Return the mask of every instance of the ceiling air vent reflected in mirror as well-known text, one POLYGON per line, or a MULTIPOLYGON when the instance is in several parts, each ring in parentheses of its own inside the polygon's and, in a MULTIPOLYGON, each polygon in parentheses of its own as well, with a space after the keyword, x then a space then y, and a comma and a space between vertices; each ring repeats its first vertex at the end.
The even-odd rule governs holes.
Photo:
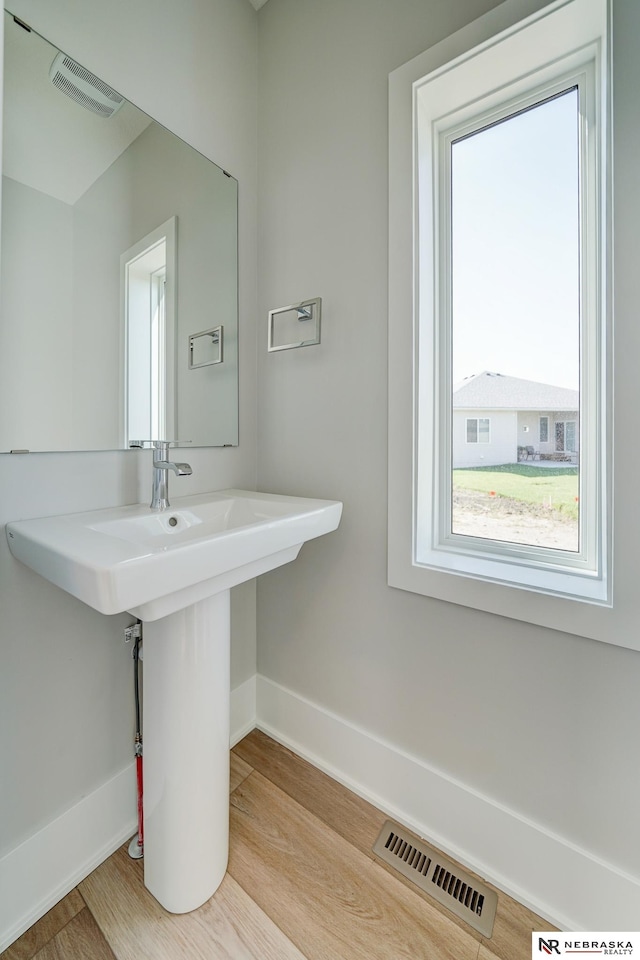
POLYGON ((104 118, 109 118, 120 108, 125 101, 122 97, 106 84, 79 64, 63 53, 58 53, 52 64, 49 76, 52 84, 83 107, 104 118))

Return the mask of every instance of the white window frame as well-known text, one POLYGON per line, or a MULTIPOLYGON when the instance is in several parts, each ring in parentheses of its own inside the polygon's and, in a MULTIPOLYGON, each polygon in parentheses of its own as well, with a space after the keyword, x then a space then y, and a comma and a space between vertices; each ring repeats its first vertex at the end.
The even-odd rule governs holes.
POLYGON ((539 443, 549 443, 549 426, 550 418, 547 414, 539 417, 539 421, 538 440, 539 443), (543 420, 546 422, 546 436, 543 440, 542 432, 543 434, 542 425, 543 420))
POLYGON ((490 418, 472 417, 465 417, 465 442, 474 444, 491 442, 491 423, 490 418), (468 431, 468 425, 470 421, 475 421, 476 425, 476 440, 469 440, 468 431), (481 439, 480 432, 480 422, 482 421, 486 422, 487 426, 486 436, 481 439))
POLYGON ((175 436, 176 412, 176 355, 177 293, 177 217, 173 216, 120 255, 120 413, 121 445, 125 447, 140 440, 148 440, 175 436), (133 324, 141 320, 149 329, 149 340, 144 352, 144 399, 142 406, 147 409, 147 427, 143 437, 130 430, 130 410, 136 407, 135 397, 139 387, 140 361, 132 362, 130 337, 133 324), (153 253, 162 247, 164 253, 160 259, 164 265, 156 268, 153 253), (143 304, 133 317, 131 312, 134 299, 143 304), (154 264, 143 267, 136 272, 136 266, 142 263, 154 264), (158 324, 154 329, 154 315, 158 324))
POLYGON ((572 450, 567 447, 567 426, 572 423, 574 430, 574 437, 578 437, 577 421, 573 418, 569 419, 563 418, 565 419, 558 419, 554 421, 554 440, 553 440, 555 452, 563 453, 576 452, 575 448, 572 450), (562 438, 563 444, 562 449, 558 449, 557 444, 558 440, 557 433, 557 425, 563 424, 562 438))
POLYGON ((591 43, 511 81, 511 70, 500 64, 498 88, 477 96, 477 80, 487 69, 476 67, 469 78, 429 77, 416 87, 417 167, 418 220, 416 237, 419 264, 417 345, 419 406, 416 499, 416 563, 600 602, 608 600, 601 548, 601 462, 597 457, 600 416, 592 397, 599 392, 600 311, 594 282, 599 258, 599 238, 594 228, 598 161, 593 137, 598 128, 596 95, 597 44, 591 43), (582 461, 580 473, 580 503, 590 507, 580 511, 579 551, 575 552, 478 538, 452 533, 451 357, 452 353, 451 256, 451 145, 457 140, 574 88, 579 91, 581 192, 581 303, 583 348, 581 359, 581 396, 586 399, 583 429, 589 434, 582 447, 592 455, 582 461), (419 384, 435 385, 435 391, 426 397, 419 384), (439 116, 445 97, 449 110, 439 116))
POLYGON ((610 389, 608 339, 610 301, 608 249, 604 241, 609 228, 608 101, 608 11, 603 0, 563 0, 547 5, 531 0, 521 4, 510 0, 401 68, 390 76, 390 295, 389 582, 391 586, 591 636, 590 615, 594 605, 611 607, 609 496, 611 451, 606 428, 610 415, 607 403, 610 389), (591 503, 595 517, 586 551, 583 534, 580 556, 537 548, 526 557, 518 546, 502 545, 496 550, 480 539, 469 563, 469 538, 451 537, 442 521, 443 510, 435 517, 429 505, 439 498, 447 477, 424 466, 440 462, 434 455, 451 436, 450 384, 419 373, 437 369, 435 358, 451 348, 437 336, 425 336, 424 311, 433 313, 442 274, 432 269, 438 239, 437 194, 424 189, 417 200, 407 181, 407 173, 431 183, 429 165, 439 160, 433 150, 424 150, 424 138, 451 124, 451 114, 460 122, 479 113, 478 101, 484 97, 484 107, 500 109, 505 105, 504 84, 487 67, 490 58, 509 63, 510 101, 579 75, 584 88, 591 84, 600 128, 606 133, 595 143, 593 160, 600 171, 587 216, 599 215, 597 255, 587 278, 594 284, 588 295, 598 304, 597 329, 582 357, 582 376, 590 378, 583 396, 587 402, 581 412, 582 448, 589 446, 593 468, 582 471, 581 503, 591 503), (440 96, 446 84, 440 83, 439 115, 430 115, 423 93, 425 77, 446 79, 451 95, 448 102, 440 96), (475 76, 474 99, 463 107, 460 91, 475 76), (433 288, 418 287, 416 276, 432 270, 433 288), (413 330, 406 323, 407 309, 414 317, 413 330), (413 370, 413 380, 407 385, 407 363, 413 370), (520 87, 514 84, 514 62, 520 87), (587 60, 594 64, 590 79, 587 60))

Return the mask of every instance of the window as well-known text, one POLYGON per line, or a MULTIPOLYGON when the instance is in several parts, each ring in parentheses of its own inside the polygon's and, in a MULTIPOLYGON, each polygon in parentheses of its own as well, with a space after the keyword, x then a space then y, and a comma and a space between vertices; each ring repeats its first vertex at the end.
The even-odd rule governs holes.
POLYGON ((467 443, 490 443, 490 420, 487 418, 474 419, 466 418, 466 437, 467 443))
MULTIPOLYGON (((451 486, 451 497, 442 498, 440 525, 448 532, 478 537, 492 544, 506 542, 559 551, 578 552, 581 526, 578 463, 572 464, 569 476, 551 461, 543 478, 540 467, 519 460, 516 434, 508 435, 508 417, 521 423, 532 406, 567 405, 580 411, 580 265, 581 253, 580 206, 581 99, 585 99, 579 73, 566 76, 512 98, 507 88, 506 103, 479 110, 478 115, 455 120, 432 139, 439 154, 439 169, 432 174, 439 198, 440 240, 437 256, 441 263, 436 311, 441 343, 451 343, 451 378, 446 368, 434 371, 449 399, 454 425, 450 449, 443 436, 435 456, 450 463, 451 478, 443 476, 443 490, 451 486), (456 443, 455 420, 461 403, 505 410, 496 423, 499 446, 472 467, 456 443)), ((527 460, 540 459, 539 451, 527 450, 527 460)))
POLYGON ((176 218, 171 218, 121 255, 122 324, 123 422, 125 446, 134 445, 144 440, 164 439, 175 434, 175 297, 177 270, 176 218))
POLYGON ((608 253, 606 0, 558 0, 518 23, 518 4, 506 2, 497 17, 485 17, 390 75, 390 430, 389 583, 394 586, 555 626, 576 621, 576 604, 567 609, 556 602, 568 598, 610 606, 608 463, 608 253), (460 490, 466 502, 482 497, 488 512, 511 497, 527 505, 525 531, 517 534, 504 523, 463 524, 459 513, 460 490), (400 383, 410 354, 413 382, 400 383), (567 535, 561 542, 553 525, 559 516, 567 535), (537 489, 557 477, 550 494, 537 489))
POLYGON ((539 418, 539 443, 547 443, 549 439, 549 416, 544 416, 539 418))
POLYGON ((555 422, 555 448, 556 452, 563 453, 563 452, 572 453, 576 452, 577 448, 576 443, 576 421, 562 421, 560 420, 555 422))
MULTIPOLYGON (((427 77, 415 94, 421 109, 417 125, 417 151, 427 161, 416 177, 415 193, 435 198, 431 211, 421 209, 416 244, 429 250, 418 271, 419 338, 437 346, 433 354, 419 356, 418 379, 436 385, 437 402, 422 401, 419 426, 424 441, 417 458, 415 561, 428 566, 526 585, 603 600, 598 507, 601 487, 598 458, 599 412, 587 398, 582 463, 571 463, 583 393, 597 397, 600 391, 597 365, 588 359, 598 356, 600 320, 596 293, 583 278, 592 277, 598 258, 598 237, 592 212, 597 207, 596 126, 596 54, 594 46, 541 65, 526 75, 503 75, 501 86, 469 101, 477 89, 462 78, 462 65, 451 71, 459 77, 427 77), (517 423, 531 407, 552 403, 575 411, 576 420, 555 420, 555 449, 544 455, 534 450, 528 462, 518 460, 517 423), (456 447, 456 416, 464 405, 497 409, 490 452, 472 460, 456 447), (453 85, 454 95, 443 113, 441 105, 453 85), (505 500, 518 509, 514 518, 505 511, 505 500)), ((466 418, 466 444, 490 443, 488 418, 466 418)))

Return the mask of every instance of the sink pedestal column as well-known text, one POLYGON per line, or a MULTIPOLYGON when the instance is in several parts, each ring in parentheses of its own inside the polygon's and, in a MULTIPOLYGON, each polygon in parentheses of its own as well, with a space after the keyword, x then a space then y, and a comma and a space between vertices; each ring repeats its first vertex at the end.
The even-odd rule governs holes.
POLYGON ((229 814, 230 592, 225 590, 164 618, 144 623, 143 698, 144 804, 144 878, 146 887, 169 912, 181 914, 195 909, 211 897, 224 877, 228 858, 229 814))

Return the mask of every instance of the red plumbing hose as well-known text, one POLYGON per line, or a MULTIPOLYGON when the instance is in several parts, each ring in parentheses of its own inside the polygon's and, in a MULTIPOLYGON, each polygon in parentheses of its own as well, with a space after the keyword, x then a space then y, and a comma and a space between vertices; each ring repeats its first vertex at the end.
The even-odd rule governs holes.
POLYGON ((138 825, 138 835, 137 842, 139 847, 142 848, 144 844, 143 802, 143 768, 142 745, 141 735, 137 731, 135 739, 135 753, 136 765, 137 787, 137 803, 138 825))

